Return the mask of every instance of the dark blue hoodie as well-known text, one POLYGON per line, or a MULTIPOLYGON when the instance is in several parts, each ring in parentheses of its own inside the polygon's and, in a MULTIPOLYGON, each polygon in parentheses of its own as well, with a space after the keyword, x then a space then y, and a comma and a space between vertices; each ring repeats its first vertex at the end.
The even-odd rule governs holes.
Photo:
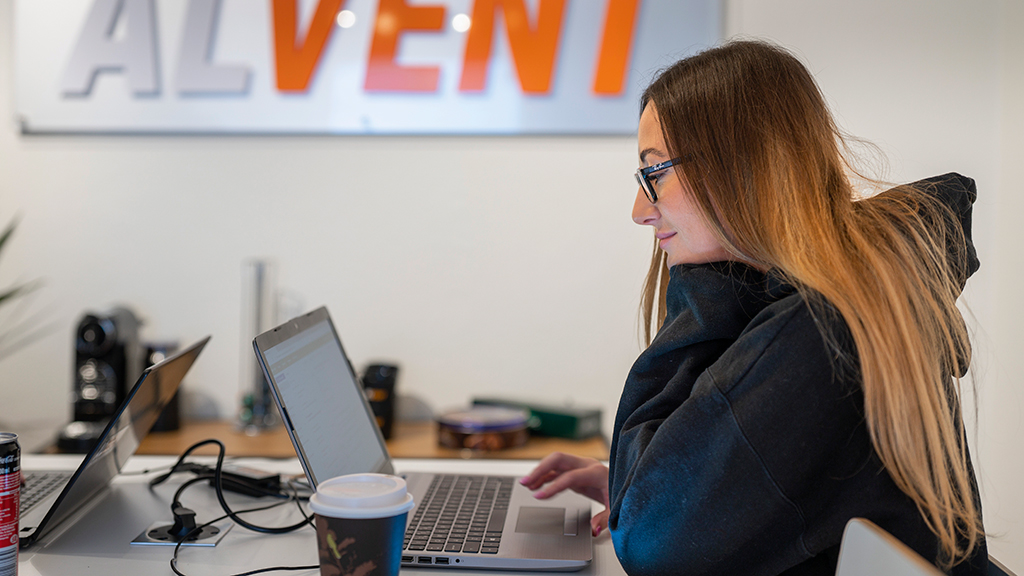
MULTIPOLYGON (((868 518, 934 562, 938 557, 938 543, 911 499, 895 486, 872 447, 864 419, 863 396, 854 346, 843 319, 834 313, 818 320, 834 322, 842 350, 827 347, 806 301, 794 289, 771 276, 739 263, 675 266, 670 270, 666 321, 649 347, 639 356, 629 373, 617 412, 610 459, 610 531, 619 560, 630 575, 834 575, 844 525, 852 517, 868 518)), ((971 206, 977 194, 972 179, 951 174, 914 184, 939 198, 957 214, 967 242, 966 250, 950 250, 967 257, 954 264, 965 279, 979 267, 970 236, 971 206)), ((971 562, 960 564, 950 572, 958 576, 983 575, 988 556, 983 542, 971 562)))

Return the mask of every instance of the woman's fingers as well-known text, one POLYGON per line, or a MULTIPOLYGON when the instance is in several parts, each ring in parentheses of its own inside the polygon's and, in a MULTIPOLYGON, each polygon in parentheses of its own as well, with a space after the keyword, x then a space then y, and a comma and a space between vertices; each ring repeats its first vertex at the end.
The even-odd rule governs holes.
POLYGON ((584 495, 600 501, 602 492, 607 490, 608 474, 607 468, 596 461, 586 467, 574 469, 563 473, 544 485, 541 489, 534 493, 535 498, 545 499, 555 495, 567 489, 571 489, 584 495))
POLYGON ((575 471, 565 472, 546 483, 538 490, 533 493, 534 497, 540 499, 547 499, 557 494, 566 489, 575 487, 578 476, 575 471))
POLYGON ((559 475, 560 473, 552 470, 546 471, 540 471, 536 470, 531 472, 531 476, 520 479, 520 483, 531 490, 536 490, 559 475))
POLYGON ((596 515, 592 516, 591 520, 592 534, 595 537, 600 535, 608 527, 609 511, 607 508, 605 510, 596 515))
POLYGON ((520 480, 523 485, 532 490, 535 490, 559 475, 565 472, 589 464, 588 459, 559 452, 555 452, 542 459, 540 462, 532 471, 520 480))

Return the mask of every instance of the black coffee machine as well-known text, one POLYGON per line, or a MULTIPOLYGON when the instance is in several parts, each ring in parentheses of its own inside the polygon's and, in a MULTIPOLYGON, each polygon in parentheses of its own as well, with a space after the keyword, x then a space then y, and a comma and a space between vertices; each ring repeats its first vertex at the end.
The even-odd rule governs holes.
POLYGON ((86 313, 78 323, 75 334, 75 356, 72 391, 73 403, 73 421, 62 429, 58 441, 58 447, 62 452, 85 453, 91 448, 143 370, 144 352, 139 336, 140 321, 130 309, 119 307, 102 314, 86 313))

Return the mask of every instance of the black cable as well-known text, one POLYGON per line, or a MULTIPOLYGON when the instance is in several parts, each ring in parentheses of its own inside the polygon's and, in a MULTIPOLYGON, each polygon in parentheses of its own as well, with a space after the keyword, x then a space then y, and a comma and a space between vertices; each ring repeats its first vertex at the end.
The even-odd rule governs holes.
MULTIPOLYGON (((184 459, 197 449, 205 445, 214 444, 218 446, 218 454, 214 474, 214 486, 218 501, 227 516, 240 526, 259 533, 280 534, 291 532, 308 524, 311 516, 305 516, 303 520, 293 525, 281 527, 265 527, 252 524, 237 516, 235 512, 231 510, 223 494, 223 480, 221 472, 226 451, 224 444, 217 439, 208 439, 194 444, 187 449, 167 473, 150 481, 151 487, 166 481, 171 475, 180 469, 194 469, 197 465, 190 463, 185 467, 184 459)), ((177 503, 177 497, 180 492, 174 498, 177 503)))
MULTIPOLYGON (((287 485, 292 491, 292 498, 296 503, 298 507, 301 514, 306 515, 306 514, 301 505, 301 499, 295 486, 293 482, 288 482, 287 485)), ((306 518, 306 522, 315 530, 316 528, 314 518, 314 514, 309 514, 306 518)), ((305 498, 308 500, 308 496, 305 498)))
POLYGON ((238 524, 255 532, 274 534, 281 534, 290 532, 305 526, 309 521, 309 517, 304 517, 302 521, 290 526, 280 527, 264 527, 252 524, 237 516, 230 508, 227 503, 223 493, 222 466, 226 450, 223 444, 218 440, 207 440, 196 445, 197 446, 206 443, 215 443, 219 448, 219 452, 215 472, 215 491, 222 508, 229 517, 238 524))
POLYGON ((295 566, 291 567, 285 566, 281 566, 264 568, 242 573, 236 574, 231 576, 249 576, 260 573, 276 571, 288 571, 311 570, 315 569, 317 570, 321 567, 318 565, 311 565, 307 566, 295 566))
MULTIPOLYGON (((293 482, 288 482, 292 492, 291 496, 284 495, 279 492, 267 494, 285 498, 284 500, 265 506, 238 511, 231 510, 222 494, 225 480, 222 476, 222 468, 226 449, 221 441, 214 439, 209 439, 194 444, 186 450, 168 472, 150 481, 150 488, 165 481, 177 471, 193 471, 200 475, 187 481, 175 492, 172 504, 172 510, 181 506, 179 499, 186 488, 196 483, 213 478, 213 484, 218 500, 225 514, 213 520, 197 526, 189 531, 176 543, 170 564, 172 571, 179 576, 187 576, 177 569, 177 557, 182 544, 211 524, 229 518, 237 524, 256 532, 274 534, 287 533, 308 525, 315 527, 313 514, 307 515, 301 504, 301 498, 293 482), (284 527, 264 527, 249 523, 238 516, 238 514, 265 510, 286 504, 294 499, 304 519, 299 523, 284 527), (216 444, 219 450, 216 465, 212 477, 209 473, 209 467, 192 463, 185 463, 184 459, 196 449, 207 444, 216 444)), ((231 576, 250 576, 267 572, 309 570, 318 569, 319 565, 289 567, 285 566, 268 567, 233 575, 231 576)))
MULTIPOLYGON (((178 576, 187 576, 177 568, 177 560, 179 552, 184 542, 203 529, 228 517, 226 514, 200 525, 198 525, 184 536, 175 546, 170 564, 172 571, 178 576)), ((290 571, 318 569, 320 565, 312 565, 308 566, 284 567, 276 567, 264 568, 233 575, 231 576, 249 576, 260 573, 274 571, 290 571)), ((235 513, 237 514, 261 511, 287 504, 290 499, 265 506, 238 511, 235 513)))

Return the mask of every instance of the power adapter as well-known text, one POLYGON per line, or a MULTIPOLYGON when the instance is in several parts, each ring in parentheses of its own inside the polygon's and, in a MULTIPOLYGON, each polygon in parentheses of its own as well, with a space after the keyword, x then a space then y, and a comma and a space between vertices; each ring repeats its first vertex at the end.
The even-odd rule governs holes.
MULTIPOLYGON (((280 474, 272 473, 249 467, 225 463, 221 468, 222 489, 255 497, 267 496, 281 492, 281 481, 280 474)), ((210 485, 215 486, 215 478, 210 478, 210 485)), ((211 474, 214 469, 210 469, 211 474)))

